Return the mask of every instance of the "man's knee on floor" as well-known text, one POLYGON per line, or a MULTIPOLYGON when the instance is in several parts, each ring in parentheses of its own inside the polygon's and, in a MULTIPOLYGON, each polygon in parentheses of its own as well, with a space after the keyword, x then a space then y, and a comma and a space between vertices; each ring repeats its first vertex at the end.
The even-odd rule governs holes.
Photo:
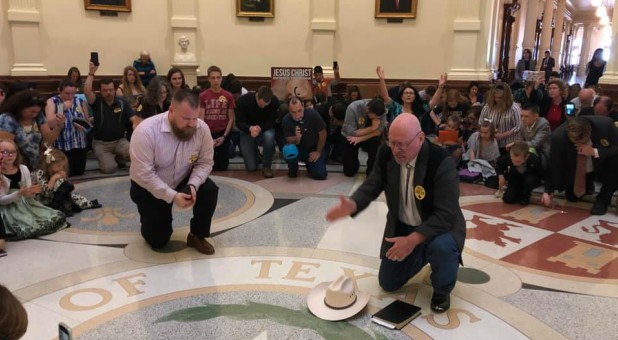
POLYGON ((395 291, 402 287, 404 285, 394 282, 392 278, 385 278, 381 276, 379 278, 379 284, 381 288, 385 291, 390 292, 395 291))
POLYGON ((99 170, 100 170, 101 173, 106 174, 112 174, 117 170, 118 166, 116 165, 112 165, 104 166, 106 165, 101 165, 99 170))
POLYGON ((169 242, 171 235, 171 234, 166 236, 164 235, 156 235, 158 236, 150 235, 143 235, 145 240, 153 249, 157 249, 165 247, 168 242, 169 242))

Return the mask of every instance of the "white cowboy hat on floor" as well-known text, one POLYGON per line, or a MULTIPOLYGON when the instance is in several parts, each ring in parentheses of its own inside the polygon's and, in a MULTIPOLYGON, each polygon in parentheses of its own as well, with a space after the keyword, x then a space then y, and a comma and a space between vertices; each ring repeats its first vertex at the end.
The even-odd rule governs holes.
POLYGON ((357 292, 354 287, 354 281, 350 278, 343 275, 336 280, 331 282, 324 282, 319 284, 310 291, 307 298, 308 309, 316 316, 321 319, 331 321, 336 321, 346 319, 355 315, 361 311, 367 305, 370 295, 364 292, 357 292))

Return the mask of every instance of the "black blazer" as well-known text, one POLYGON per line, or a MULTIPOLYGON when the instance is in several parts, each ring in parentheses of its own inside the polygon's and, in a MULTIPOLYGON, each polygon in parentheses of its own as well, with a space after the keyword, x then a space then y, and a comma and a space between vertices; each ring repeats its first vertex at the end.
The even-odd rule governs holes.
MULTIPOLYGON (((553 132, 550 150, 550 154, 549 173, 550 177, 546 182, 545 187, 545 191, 550 193, 556 190, 561 191, 571 187, 574 181, 577 156, 577 152, 575 146, 569 139, 567 135, 566 128, 568 124, 563 124, 553 132)), ((610 118, 602 116, 582 116, 586 119, 590 121, 592 128, 590 137, 593 147, 598 150, 599 157, 593 160, 595 174, 604 169, 606 161, 611 157, 618 156, 618 129, 610 118)))
MULTIPOLYGON (((459 180, 454 161, 443 149, 425 140, 417 157, 412 188, 423 187, 425 191, 424 199, 415 199, 417 209, 421 215, 422 223, 415 229, 429 240, 443 233, 450 233, 456 241, 461 253, 464 246, 466 231, 466 223, 459 205, 459 180)), ((367 179, 354 193, 351 198, 356 202, 357 208, 356 214, 363 210, 384 191, 388 208, 386 227, 384 233, 384 237, 405 236, 398 233, 401 172, 400 167, 393 158, 389 147, 383 143, 378 150, 373 170, 367 179)), ((387 250, 393 245, 382 238, 380 257, 384 258, 387 250)))
MULTIPOLYGON (((547 60, 547 65, 544 69, 543 66, 547 58, 543 58, 541 65, 541 71, 551 72, 553 68, 555 65, 555 60, 554 58, 550 56, 548 62, 547 60)), ((547 74, 546 75, 547 77, 547 74)))

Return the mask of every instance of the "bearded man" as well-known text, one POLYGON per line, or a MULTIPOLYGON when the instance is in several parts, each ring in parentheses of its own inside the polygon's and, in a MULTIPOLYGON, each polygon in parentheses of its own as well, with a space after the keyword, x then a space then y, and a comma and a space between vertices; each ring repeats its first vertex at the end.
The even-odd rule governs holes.
POLYGON ((172 234, 172 204, 182 208, 193 206, 193 217, 190 222, 190 232, 187 238, 187 246, 194 248, 201 253, 209 255, 214 254, 214 248, 205 238, 210 236, 211 221, 217 204, 218 188, 209 177, 213 167, 214 144, 207 124, 199 119, 199 101, 197 95, 188 90, 179 90, 174 94, 169 111, 149 118, 142 122, 133 133, 130 145, 131 164, 130 171, 131 185, 130 196, 137 206, 140 217, 142 236, 153 249, 162 248, 167 244, 172 234))

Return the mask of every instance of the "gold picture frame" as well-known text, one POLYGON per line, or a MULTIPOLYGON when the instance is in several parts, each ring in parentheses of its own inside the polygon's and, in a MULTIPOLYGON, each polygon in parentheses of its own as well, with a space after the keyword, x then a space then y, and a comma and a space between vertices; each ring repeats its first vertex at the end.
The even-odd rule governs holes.
POLYGON ((375 18, 416 18, 418 0, 375 0, 375 18))
POLYGON ((273 18, 275 13, 275 0, 236 0, 236 15, 239 17, 252 17, 273 18))
POLYGON ((85 8, 87 10, 107 11, 122 12, 132 12, 131 5, 131 0, 84 0, 85 8))

